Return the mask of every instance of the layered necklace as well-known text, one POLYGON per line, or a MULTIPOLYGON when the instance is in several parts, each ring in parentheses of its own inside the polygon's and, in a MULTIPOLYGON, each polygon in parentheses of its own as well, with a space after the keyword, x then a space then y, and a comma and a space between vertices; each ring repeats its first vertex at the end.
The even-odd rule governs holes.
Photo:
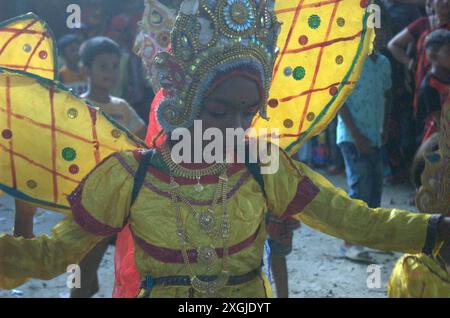
POLYGON ((194 188, 196 192, 202 192, 204 189, 200 182, 201 177, 213 175, 219 175, 222 171, 226 169, 227 165, 224 163, 219 163, 213 164, 203 169, 189 169, 181 166, 173 161, 170 152, 170 150, 167 144, 162 145, 162 157, 164 162, 167 166, 173 175, 193 180, 197 180, 197 183, 194 188))
POLYGON ((191 280, 191 286, 197 291, 210 297, 216 295, 217 291, 221 289, 227 285, 229 277, 228 264, 228 244, 230 233, 230 220, 226 204, 227 200, 228 185, 227 164, 216 164, 204 169, 195 170, 182 167, 171 160, 168 145, 162 146, 162 157, 165 164, 169 169, 170 173, 170 192, 172 205, 176 213, 176 221, 177 235, 181 248, 184 265, 187 272, 191 280), (189 212, 193 216, 200 231, 208 235, 211 240, 211 244, 196 247, 197 257, 197 261, 201 264, 205 266, 208 274, 211 272, 213 265, 217 263, 219 259, 216 249, 213 243, 222 241, 223 251, 221 271, 214 280, 208 281, 203 281, 195 274, 187 252, 189 247, 196 245, 186 231, 186 227, 183 223, 181 208, 183 204, 187 207, 189 212), (219 176, 219 180, 214 195, 211 206, 204 212, 198 211, 181 192, 180 185, 176 182, 175 177, 182 177, 198 181, 194 191, 200 192, 204 189, 200 182, 200 177, 210 175, 215 175, 219 176), (216 217, 215 213, 216 209, 222 212, 219 218, 216 217))

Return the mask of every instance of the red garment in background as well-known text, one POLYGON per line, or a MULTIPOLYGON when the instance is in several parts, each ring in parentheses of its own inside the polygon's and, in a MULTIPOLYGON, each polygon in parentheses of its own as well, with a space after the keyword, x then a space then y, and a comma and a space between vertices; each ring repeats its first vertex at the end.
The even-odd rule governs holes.
MULTIPOLYGON (((141 276, 136 266, 134 254, 134 242, 129 224, 127 224, 125 228, 117 235, 114 263, 115 267, 115 281, 112 298, 133 298, 138 295, 141 283, 141 276)), ((161 133, 161 126, 157 123, 156 108, 164 97, 163 91, 161 89, 156 95, 152 103, 149 118, 149 125, 147 133, 146 142, 148 147, 153 148, 161 145, 165 138, 161 133), (156 136, 159 136, 154 144, 153 142, 156 136)))
MULTIPOLYGON (((425 46, 426 38, 429 34, 435 30, 431 26, 428 17, 424 17, 416 21, 406 28, 414 38, 416 42, 416 56, 417 66, 415 76, 415 83, 414 110, 414 114, 416 115, 419 102, 419 94, 421 85, 425 77, 431 69, 431 66, 428 60, 425 46)), ((450 24, 445 24, 436 29, 443 29, 450 30, 450 24)))

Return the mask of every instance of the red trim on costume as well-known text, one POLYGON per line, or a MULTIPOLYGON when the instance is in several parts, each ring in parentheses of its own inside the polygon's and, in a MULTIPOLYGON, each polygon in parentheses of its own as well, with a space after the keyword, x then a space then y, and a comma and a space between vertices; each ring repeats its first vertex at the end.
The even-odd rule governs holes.
POLYGON ((300 228, 301 224, 300 222, 294 219, 290 218, 278 218, 270 214, 267 220, 266 227, 267 231, 269 234, 270 238, 278 243, 286 246, 290 246, 292 244, 293 232, 299 228, 300 228))
POLYGON ((291 216, 300 212, 317 196, 320 191, 318 187, 307 177, 303 177, 303 179, 299 183, 297 187, 297 192, 293 200, 291 201, 282 217, 284 218, 291 217, 291 216))
POLYGON ((122 228, 115 228, 108 225, 100 222, 93 217, 84 207, 81 202, 82 198, 82 189, 68 197, 68 200, 71 205, 72 212, 75 220, 83 229, 95 235, 102 236, 111 236, 116 234, 120 232, 122 228))
MULTIPOLYGON (((181 250, 177 250, 161 247, 156 246, 149 243, 140 238, 133 233, 133 236, 136 242, 148 255, 157 260, 161 262, 168 263, 184 263, 183 258, 181 250)), ((260 228, 258 228, 254 234, 245 240, 233 246, 229 247, 228 253, 230 256, 239 252, 247 247, 251 246, 258 236, 260 228)), ((193 249, 187 251, 188 256, 190 263, 197 263, 197 251, 193 249)), ((219 258, 222 258, 224 253, 223 248, 216 248, 216 252, 219 258)))
MULTIPOLYGON (((115 228, 106 224, 102 223, 93 217, 85 208, 82 204, 82 195, 84 186, 87 179, 96 169, 95 169, 90 173, 82 180, 78 186, 67 198, 71 208, 74 219, 83 229, 92 234, 100 236, 111 236, 116 234, 120 232, 123 228, 115 228)), ((114 156, 113 154, 102 161, 97 167, 97 168, 104 164, 110 158, 114 156)))

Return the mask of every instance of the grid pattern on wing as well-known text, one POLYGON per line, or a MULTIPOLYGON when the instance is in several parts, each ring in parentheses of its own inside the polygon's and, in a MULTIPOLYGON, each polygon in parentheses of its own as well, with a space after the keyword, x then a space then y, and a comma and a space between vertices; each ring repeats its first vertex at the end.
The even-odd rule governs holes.
POLYGON ((97 110, 56 85, 42 85, 39 80, 26 75, 3 71, 0 75, 0 170, 8 173, 0 173, 0 184, 6 191, 17 196, 25 195, 30 198, 38 198, 41 203, 45 204, 64 206, 68 205, 66 198, 88 173, 104 158, 114 152, 118 151, 138 148, 138 144, 130 139, 127 132, 118 127, 97 110))
POLYGON ((50 30, 46 27, 45 23, 32 14, 30 14, 12 20, 0 25, 0 67, 28 72, 51 80, 56 80, 55 67, 56 51, 54 41, 50 30))
POLYGON ((340 107, 353 89, 358 78, 364 61, 371 48, 373 30, 368 27, 367 20, 371 13, 367 8, 370 3, 364 0, 288 0, 284 1, 276 1, 276 15, 283 25, 278 42, 280 53, 275 64, 268 110, 269 122, 257 117, 254 122, 255 128, 278 128, 280 132, 275 138, 281 147, 292 153, 306 140, 322 131, 335 116, 340 107))

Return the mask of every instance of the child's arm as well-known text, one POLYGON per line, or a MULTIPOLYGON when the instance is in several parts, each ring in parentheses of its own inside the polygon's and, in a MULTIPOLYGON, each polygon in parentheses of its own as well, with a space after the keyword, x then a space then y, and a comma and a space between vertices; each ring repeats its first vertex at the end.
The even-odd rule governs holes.
POLYGON ((107 158, 94 169, 68 198, 72 211, 72 216, 67 218, 54 228, 52 237, 43 236, 37 239, 29 240, 7 236, 0 236, 0 288, 13 288, 18 284, 23 283, 23 279, 31 277, 43 279, 50 279, 62 273, 66 270, 67 265, 75 264, 96 245, 105 238, 119 233, 127 222, 131 204, 131 194, 134 181, 133 173, 131 173, 122 165, 123 161, 133 162, 133 152, 115 153, 107 158))
POLYGON ((365 246, 376 249, 409 253, 418 253, 422 252, 431 253, 438 245, 438 239, 444 239, 444 233, 450 234, 449 220, 447 218, 445 228, 438 229, 436 223, 439 217, 430 215, 413 213, 396 209, 377 208, 375 209, 369 208, 365 202, 350 198, 346 192, 335 187, 327 180, 307 167, 302 167, 306 177, 310 179, 318 191, 317 196, 295 218, 316 229, 354 244, 365 246))
POLYGON ((143 140, 145 139, 147 131, 147 127, 142 119, 132 107, 127 103, 126 103, 128 123, 127 128, 131 130, 131 132, 143 140))
POLYGON ((15 213, 14 236, 17 237, 32 238, 34 237, 33 230, 33 221, 37 208, 17 199, 15 201, 16 212, 15 213))
POLYGON ((296 219, 315 229, 354 244, 382 250, 394 251, 414 254, 422 252, 429 254, 439 246, 440 240, 450 241, 450 218, 444 220, 437 216, 407 212, 396 209, 370 208, 363 201, 351 199, 346 192, 333 186, 329 181, 303 164, 292 160, 286 153, 281 152, 279 170, 275 175, 264 175, 265 189, 269 210, 278 218, 282 220, 292 218, 296 219))
POLYGON ((7 289, 12 289, 24 283, 27 278, 34 278, 48 280, 66 272, 68 266, 72 264, 76 264, 98 243, 104 238, 84 231, 70 216, 56 226, 52 231, 52 237, 44 236, 34 239, 15 238, 7 235, 0 236, 0 288, 7 289))
POLYGON ((388 47, 389 51, 390 51, 397 61, 408 67, 408 69, 412 71, 415 67, 414 63, 414 59, 410 58, 407 53, 408 46, 416 41, 413 36, 407 28, 398 34, 389 42, 388 47))
POLYGON ((369 139, 359 132, 359 130, 356 126, 347 105, 345 104, 339 113, 346 127, 349 131, 352 137, 355 142, 356 147, 361 154, 370 154, 374 151, 370 148, 371 142, 369 139))

